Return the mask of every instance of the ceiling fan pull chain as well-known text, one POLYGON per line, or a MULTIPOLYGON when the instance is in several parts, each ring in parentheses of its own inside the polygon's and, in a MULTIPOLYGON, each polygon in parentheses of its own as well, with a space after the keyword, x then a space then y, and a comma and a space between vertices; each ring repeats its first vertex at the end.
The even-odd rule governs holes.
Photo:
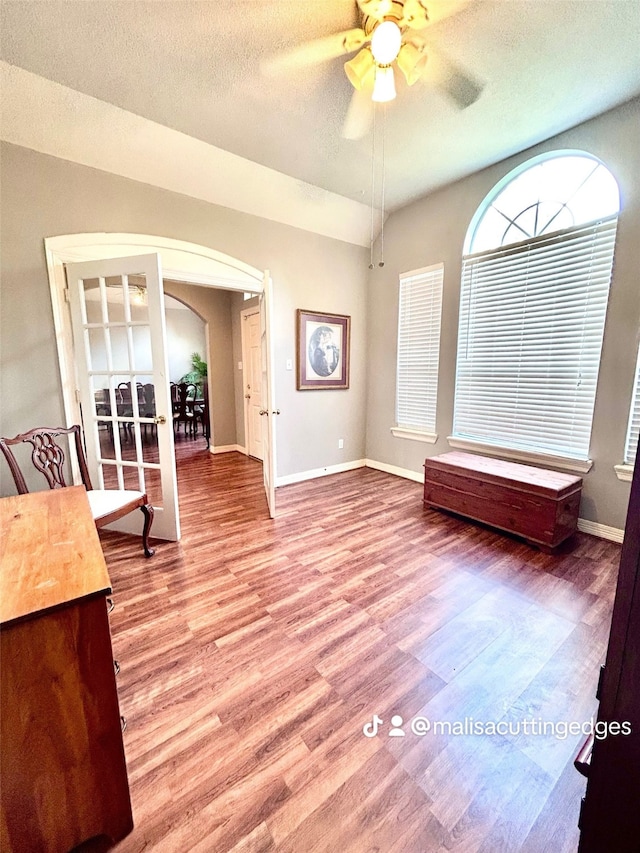
POLYGON ((374 103, 373 115, 372 138, 371 169, 371 204, 370 227, 370 260, 369 269, 374 269, 374 260, 373 256, 374 250, 374 223, 375 201, 375 152, 376 130, 376 106, 374 103))
POLYGON ((379 267, 384 267, 384 228, 385 206, 385 146, 386 124, 386 104, 383 104, 382 111, 382 170, 381 183, 382 187, 381 194, 381 238, 380 242, 381 248, 379 267))

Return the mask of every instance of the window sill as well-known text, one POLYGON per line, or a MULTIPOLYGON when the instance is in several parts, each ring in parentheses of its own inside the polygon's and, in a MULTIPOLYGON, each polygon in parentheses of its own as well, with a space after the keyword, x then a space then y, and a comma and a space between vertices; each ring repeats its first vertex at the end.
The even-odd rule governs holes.
POLYGON ((631 482, 633 477, 633 466, 628 464, 622 464, 618 465, 615 465, 614 468, 616 475, 619 480, 627 482, 631 482))
POLYGON ((543 453, 530 452, 503 447, 469 439, 465 439, 450 435, 447 440, 450 446, 457 449, 483 453, 510 460, 541 465, 546 465, 550 467, 581 474, 589 472, 594 464, 592 460, 580 460, 543 453))
POLYGON ((438 435, 436 434, 400 427, 391 427, 391 433, 396 437, 433 444, 437 441, 438 435))

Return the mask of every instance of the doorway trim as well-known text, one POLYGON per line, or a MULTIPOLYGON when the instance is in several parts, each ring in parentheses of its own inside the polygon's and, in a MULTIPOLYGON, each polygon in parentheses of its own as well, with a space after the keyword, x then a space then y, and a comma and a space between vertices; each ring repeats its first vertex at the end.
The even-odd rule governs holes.
MULTIPOLYGON (((54 322, 66 426, 80 422, 80 404, 77 396, 72 331, 64 263, 153 253, 158 252, 161 257, 163 278, 208 287, 260 294, 264 292, 265 271, 260 270, 226 254, 204 246, 163 236, 114 232, 70 234, 45 238, 44 243, 54 322)), ((74 464, 74 482, 79 475, 74 464)))

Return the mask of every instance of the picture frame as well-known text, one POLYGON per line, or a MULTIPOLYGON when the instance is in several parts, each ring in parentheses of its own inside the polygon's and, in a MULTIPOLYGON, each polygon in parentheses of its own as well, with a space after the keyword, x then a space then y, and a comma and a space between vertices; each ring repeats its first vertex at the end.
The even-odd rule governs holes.
POLYGON ((349 388, 350 339, 350 315, 331 314, 298 309, 296 326, 297 376, 297 390, 332 390, 349 388))

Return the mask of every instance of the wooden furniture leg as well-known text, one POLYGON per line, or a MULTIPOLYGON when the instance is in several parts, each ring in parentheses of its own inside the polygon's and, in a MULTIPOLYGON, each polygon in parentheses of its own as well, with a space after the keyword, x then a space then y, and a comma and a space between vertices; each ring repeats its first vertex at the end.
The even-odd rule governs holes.
POLYGON ((145 557, 149 558, 154 555, 156 549, 152 549, 149 544, 149 535, 154 516, 154 507, 148 503, 141 506, 141 510, 144 516, 144 522, 142 538, 143 538, 143 545, 145 557))

